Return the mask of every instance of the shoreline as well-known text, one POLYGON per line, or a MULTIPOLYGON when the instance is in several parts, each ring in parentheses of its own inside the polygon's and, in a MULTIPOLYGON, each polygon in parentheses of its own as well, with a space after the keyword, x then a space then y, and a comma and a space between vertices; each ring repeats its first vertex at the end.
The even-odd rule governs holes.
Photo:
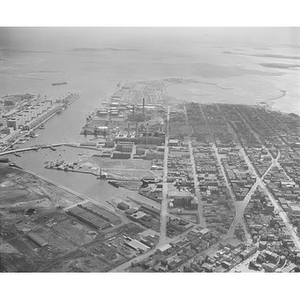
MULTIPOLYGON (((257 101, 253 100, 253 103, 249 104, 241 103, 233 101, 228 104, 237 105, 251 105, 253 106, 258 105, 262 107, 265 107, 273 111, 278 111, 282 113, 288 114, 293 113, 300 117, 300 105, 299 107, 295 107, 295 105, 283 105, 283 101, 295 102, 296 104, 297 102, 296 97, 294 100, 290 99, 291 100, 286 100, 286 95, 287 97, 288 91, 286 90, 278 89, 277 91, 281 93, 282 94, 278 96, 270 99, 257 101)), ((171 83, 164 87, 164 93, 168 96, 178 101, 183 101, 185 100, 181 97, 176 98, 169 90, 169 89, 177 85, 175 83, 171 83)), ((199 81, 197 79, 197 83, 201 84, 205 84, 220 88, 220 87, 217 83, 215 84, 212 83, 199 81)), ((207 101, 207 103, 222 103, 224 102, 217 102, 207 101)), ((191 83, 179 83, 182 85, 188 85, 191 83)), ((199 103, 206 103, 205 101, 198 101, 199 103)), ((184 97, 189 99, 189 96, 184 97)), ((200 93, 199 95, 199 99, 201 97, 200 93)), ((225 88, 223 89, 227 89, 229 88, 225 88)), ((197 102, 197 101, 193 101, 193 102, 197 102)))
MULTIPOLYGON (((21 168, 23 169, 21 171, 25 172, 42 180, 67 192, 78 197, 84 201, 89 201, 96 204, 104 209, 109 210, 115 213, 114 211, 102 205, 98 202, 89 197, 77 192, 76 191, 65 186, 55 182, 41 175, 35 173, 26 169, 21 168)), ((71 206, 78 205, 76 204, 75 204, 71 206)), ((68 208, 71 207, 70 205, 68 208)))

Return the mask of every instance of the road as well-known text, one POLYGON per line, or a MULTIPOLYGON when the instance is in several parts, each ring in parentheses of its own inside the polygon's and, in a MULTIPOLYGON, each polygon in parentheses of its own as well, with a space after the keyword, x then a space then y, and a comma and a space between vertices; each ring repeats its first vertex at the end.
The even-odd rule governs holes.
MULTIPOLYGON (((190 159, 191 161, 193 174, 194 182, 195 193, 197 198, 198 204, 198 211, 199 223, 201 227, 206 228, 206 222, 203 213, 203 204, 201 195, 199 189, 199 183, 197 175, 195 161, 194 157, 192 144, 191 137, 191 132, 189 132, 188 138, 188 142, 190 155, 190 159)), ((185 108, 186 124, 189 128, 188 118, 186 108, 186 106, 184 106, 185 108)))
POLYGON ((195 161, 194 159, 193 152, 192 143, 190 137, 189 138, 189 142, 188 140, 190 153, 190 158, 192 165, 193 174, 194 180, 194 184, 195 192, 198 202, 198 208, 199 224, 202 226, 200 227, 206 228, 206 222, 203 213, 203 203, 199 188, 199 182, 197 177, 195 161))
POLYGON ((256 181, 246 196, 243 200, 244 201, 235 201, 236 216, 231 226, 228 231, 226 236, 229 238, 234 236, 234 233, 237 225, 239 224, 243 227, 246 237, 247 241, 251 241, 252 240, 245 223, 244 220, 244 212, 253 194, 257 188, 258 184, 258 181, 256 181))
MULTIPOLYGON (((254 188, 254 186, 260 186, 261 188, 268 197, 279 214, 292 238, 297 248, 300 250, 300 240, 297 236, 293 227, 290 223, 287 215, 280 206, 261 178, 253 167, 249 158, 246 154, 244 150, 245 149, 241 149, 242 152, 246 161, 247 165, 252 168, 256 177, 256 182, 252 188, 254 188)), ((245 210, 247 205, 251 198, 251 196, 255 190, 251 189, 252 191, 248 193, 246 197, 243 202, 244 204, 243 206, 245 210)), ((274 163, 278 163, 276 161, 276 159, 274 163)))
POLYGON ((168 150, 169 129, 169 128, 170 106, 168 106, 167 113, 167 121, 166 128, 165 141, 164 162, 163 186, 162 197, 161 210, 160 231, 160 237, 158 245, 162 245, 165 244, 166 240, 167 219, 168 205, 168 198, 167 200, 168 188, 167 178, 168 170, 168 156, 169 148, 168 150))
POLYGON ((277 156, 275 160, 271 155, 272 159, 272 161, 270 166, 269 167, 265 172, 261 178, 264 179, 265 176, 269 173, 272 168, 276 166, 279 167, 281 166, 279 165, 278 161, 280 158, 280 153, 281 155, 280 151, 279 151, 277 156))
POLYGON ((221 156, 218 152, 218 150, 215 144, 213 144, 213 148, 215 152, 218 162, 220 166, 227 186, 231 197, 234 201, 235 207, 235 218, 232 223, 226 235, 228 238, 234 236, 235 229, 238 224, 242 225, 246 234, 246 236, 247 240, 251 240, 251 238, 247 230, 247 229, 243 220, 243 213, 251 197, 251 196, 256 189, 257 185, 255 183, 252 187, 243 201, 236 201, 236 198, 232 190, 231 186, 225 173, 225 171, 221 161, 221 156))
POLYGON ((56 144, 40 146, 35 145, 30 147, 25 148, 21 148, 7 151, 3 152, 0 153, 0 156, 5 155, 21 152, 30 151, 34 151, 38 149, 36 148, 42 148, 42 149, 54 147, 64 146, 68 146, 68 144, 64 143, 58 143, 60 144, 56 144))
POLYGON ((292 238, 294 242, 296 247, 300 250, 300 240, 291 224, 287 215, 283 210, 274 197, 268 189, 265 184, 261 178, 258 179, 258 180, 261 187, 268 196, 279 215, 283 221, 292 238))
MULTIPOLYGON (((279 205, 276 200, 263 181, 263 179, 266 175, 271 169, 275 165, 281 168, 281 167, 278 161, 280 157, 280 152, 276 159, 272 159, 271 165, 269 168, 261 178, 253 166, 249 158, 241 144, 238 141, 239 147, 240 145, 240 150, 247 164, 250 171, 255 175, 256 179, 255 183, 245 198, 242 202, 241 209, 236 217, 236 221, 243 220, 243 214, 246 207, 250 200, 252 195, 258 186, 261 188, 268 197, 272 203, 274 207, 283 221, 297 248, 300 249, 300 240, 297 235, 293 227, 290 223, 287 215, 279 205)), ((251 127, 247 122, 245 118, 238 112, 241 117, 251 132, 258 138, 257 133, 254 132, 251 127)), ((266 149, 268 152, 269 153, 268 149, 266 149)))

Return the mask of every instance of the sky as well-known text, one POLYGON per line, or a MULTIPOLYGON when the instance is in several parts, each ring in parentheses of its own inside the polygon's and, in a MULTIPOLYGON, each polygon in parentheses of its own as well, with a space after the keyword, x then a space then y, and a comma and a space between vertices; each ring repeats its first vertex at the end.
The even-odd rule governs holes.
POLYGON ((270 45, 287 44, 300 45, 300 28, 276 27, 261 28, 259 27, 197 27, 188 28, 184 27, 145 27, 147 28, 135 27, 108 28, 102 27, 62 27, 15 27, 11 28, 7 27, 0 27, 0 48, 15 48, 25 50, 62 50, 71 49, 75 47, 100 47, 104 46, 143 47, 159 47, 168 43, 183 43, 188 42, 201 43, 208 45, 243 46, 265 44, 270 45))

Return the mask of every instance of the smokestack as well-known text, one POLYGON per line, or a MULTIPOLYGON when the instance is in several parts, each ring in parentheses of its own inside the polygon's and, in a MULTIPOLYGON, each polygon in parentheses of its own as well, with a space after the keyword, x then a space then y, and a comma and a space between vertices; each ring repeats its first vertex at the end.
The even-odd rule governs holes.
POLYGON ((138 123, 136 123, 136 137, 138 137, 138 123))
POLYGON ((128 138, 130 135, 130 123, 128 123, 128 138))
POLYGON ((145 113, 145 99, 143 97, 143 116, 145 113))
POLYGON ((149 124, 147 123, 146 137, 146 144, 148 144, 148 140, 149 128, 149 124))

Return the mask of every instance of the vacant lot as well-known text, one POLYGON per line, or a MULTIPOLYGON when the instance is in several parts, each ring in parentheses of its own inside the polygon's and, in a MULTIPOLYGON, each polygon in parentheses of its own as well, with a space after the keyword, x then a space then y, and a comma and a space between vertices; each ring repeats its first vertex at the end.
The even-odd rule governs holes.
POLYGON ((13 204, 21 201, 22 203, 25 199, 23 198, 25 198, 29 195, 29 191, 23 188, 13 189, 15 188, 1 188, 1 205, 6 204, 13 204))
POLYGON ((93 163, 94 163, 98 164, 101 168, 122 169, 150 169, 151 165, 151 161, 149 161, 138 159, 113 159, 98 157, 92 157, 91 159, 93 163))

